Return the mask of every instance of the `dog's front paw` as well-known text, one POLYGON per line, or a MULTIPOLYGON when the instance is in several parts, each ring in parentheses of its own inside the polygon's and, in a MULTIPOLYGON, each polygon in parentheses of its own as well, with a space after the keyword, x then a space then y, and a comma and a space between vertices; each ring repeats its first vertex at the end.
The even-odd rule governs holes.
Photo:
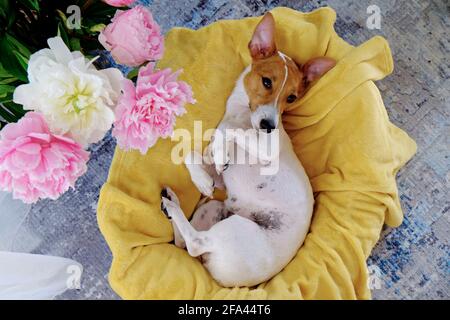
POLYGON ((259 163, 263 166, 265 167, 270 165, 271 163, 271 161, 266 159, 259 159, 259 163))
POLYGON ((230 164, 230 150, 232 146, 232 141, 220 139, 215 139, 213 143, 212 151, 213 155, 214 163, 217 174, 220 175, 227 169, 230 164))
POLYGON ((209 197, 213 197, 212 196, 214 189, 214 181, 212 177, 204 170, 203 169, 199 169, 191 172, 191 176, 192 180, 199 191, 204 195, 209 197))
POLYGON ((218 164, 216 163, 215 165, 216 173, 220 176, 223 172, 227 170, 230 164, 230 160, 228 157, 228 160, 223 164, 218 164))

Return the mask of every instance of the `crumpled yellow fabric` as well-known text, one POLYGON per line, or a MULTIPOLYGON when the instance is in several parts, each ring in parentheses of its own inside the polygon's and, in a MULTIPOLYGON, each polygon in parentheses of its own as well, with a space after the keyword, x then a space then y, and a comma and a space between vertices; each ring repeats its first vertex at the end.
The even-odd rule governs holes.
MULTIPOLYGON (((177 143, 169 139, 161 140, 144 156, 137 152, 116 151, 107 181, 102 188, 98 208, 98 220, 100 228, 113 254, 113 259, 109 277, 112 288, 122 297, 129 299, 370 299, 366 260, 379 237, 383 223, 397 227, 403 220, 395 178, 397 171, 415 154, 416 144, 405 133, 390 122, 379 92, 373 81, 381 79, 393 71, 393 63, 389 46, 383 38, 375 37, 357 47, 353 47, 340 38, 334 30, 335 12, 329 8, 322 8, 307 14, 284 8, 272 9, 277 26, 277 43, 280 50, 301 64, 316 56, 327 56, 337 59, 337 65, 315 84, 284 116, 284 125, 291 137, 296 152, 310 178, 315 194, 316 204, 310 232, 295 258, 274 278, 254 288, 223 288, 214 281, 200 262, 172 244, 173 236, 171 224, 160 210, 160 192, 163 186, 169 185, 178 195, 185 214, 190 217, 200 197, 184 165, 173 164, 170 159, 171 148, 177 143)), ((166 53, 158 67, 184 68, 181 78, 192 86, 198 104, 187 106, 188 113, 177 120, 176 128, 185 128, 193 132, 193 120, 203 120, 203 129, 216 127, 223 115, 226 101, 238 76, 250 62, 247 45, 259 18, 249 18, 241 20, 220 21, 196 31, 180 28, 171 29, 166 38, 166 53)))

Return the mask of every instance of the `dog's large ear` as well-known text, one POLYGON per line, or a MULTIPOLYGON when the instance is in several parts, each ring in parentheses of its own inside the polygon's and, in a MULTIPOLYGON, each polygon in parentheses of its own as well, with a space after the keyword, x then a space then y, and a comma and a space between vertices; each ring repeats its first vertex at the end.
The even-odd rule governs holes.
POLYGON ((306 85, 316 80, 322 76, 336 65, 336 61, 334 59, 326 57, 317 57, 319 58, 314 58, 308 61, 303 65, 302 69, 304 77, 304 81, 306 85))
POLYGON ((248 45, 251 55, 253 59, 264 59, 269 57, 275 54, 277 50, 275 42, 275 22, 272 14, 268 11, 256 27, 253 35, 251 40, 248 45))

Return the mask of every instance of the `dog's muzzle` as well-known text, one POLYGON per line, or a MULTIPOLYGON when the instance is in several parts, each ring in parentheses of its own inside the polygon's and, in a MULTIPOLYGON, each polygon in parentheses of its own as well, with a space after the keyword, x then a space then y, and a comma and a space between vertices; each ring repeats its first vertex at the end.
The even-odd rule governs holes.
POLYGON ((260 106, 252 113, 251 118, 252 125, 254 129, 265 130, 269 133, 278 127, 278 110, 274 106, 270 105, 264 105, 260 106))
POLYGON ((262 119, 260 122, 259 128, 263 130, 266 130, 267 133, 271 133, 271 131, 275 129, 275 123, 271 120, 273 119, 262 119))

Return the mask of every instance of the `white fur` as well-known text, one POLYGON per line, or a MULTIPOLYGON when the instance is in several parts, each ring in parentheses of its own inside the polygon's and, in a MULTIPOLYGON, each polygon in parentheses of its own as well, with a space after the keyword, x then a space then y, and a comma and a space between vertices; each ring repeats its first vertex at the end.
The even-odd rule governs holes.
MULTIPOLYGON (((192 256, 201 256, 204 265, 218 282, 224 286, 254 286, 269 279, 281 271, 295 255, 303 242, 309 228, 314 200, 309 180, 293 149, 290 139, 279 120, 280 145, 279 156, 279 171, 273 175, 261 175, 260 170, 264 164, 230 164, 227 169, 224 161, 214 161, 215 168, 222 178, 227 191, 228 197, 225 202, 211 201, 199 207, 194 214, 191 224, 186 219, 177 202, 176 195, 169 190, 171 200, 163 198, 162 203, 173 222, 176 243, 180 246, 185 247, 192 256)), ((232 93, 227 102, 226 112, 217 130, 223 131, 229 128, 252 128, 251 112, 248 106, 249 100, 244 87, 243 78, 250 71, 250 66, 240 76, 232 93)), ((212 180, 216 181, 218 177, 209 175, 207 165, 200 165, 187 161, 187 167, 194 183, 204 195, 211 196, 213 187, 212 180)), ((204 159, 215 160, 223 156, 225 160, 231 155, 224 153, 218 141, 214 140, 205 153, 204 159)), ((243 148, 235 139, 225 142, 231 147, 243 148)), ((200 153, 189 156, 198 158, 200 153)), ((249 147, 245 152, 252 153, 249 147)))

